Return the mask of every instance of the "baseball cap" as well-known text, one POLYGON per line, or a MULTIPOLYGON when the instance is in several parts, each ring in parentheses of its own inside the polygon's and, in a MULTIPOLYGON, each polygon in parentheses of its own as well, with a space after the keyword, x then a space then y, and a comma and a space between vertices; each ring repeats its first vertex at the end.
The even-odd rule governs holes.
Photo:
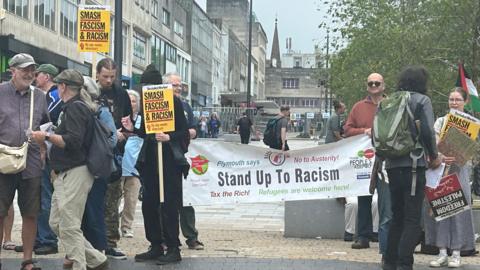
POLYGON ((78 86, 83 86, 84 84, 84 80, 83 76, 79 71, 72 69, 67 69, 63 71, 52 80, 56 83, 63 83, 67 85, 78 86))
POLYGON ((58 69, 54 66, 50 64, 41 64, 36 70, 36 72, 41 72, 49 74, 53 76, 56 76, 58 73, 58 69))
POLYGON ((27 67, 31 65, 36 65, 36 64, 33 57, 29 54, 25 53, 20 53, 18 54, 17 54, 10 59, 9 64, 10 67, 23 68, 27 67))

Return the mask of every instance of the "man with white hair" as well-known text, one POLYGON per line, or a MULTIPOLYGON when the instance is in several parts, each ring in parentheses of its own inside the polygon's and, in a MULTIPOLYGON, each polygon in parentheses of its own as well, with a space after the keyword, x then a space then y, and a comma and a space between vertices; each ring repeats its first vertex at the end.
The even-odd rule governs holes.
POLYGON ((0 173, 0 244, 3 237, 3 222, 13 201, 16 190, 18 194, 18 203, 22 217, 22 228, 23 256, 22 269, 34 269, 34 263, 31 258, 37 229, 37 219, 40 209, 41 178, 43 162, 39 144, 35 142, 30 142, 27 133, 38 129, 40 125, 49 122, 46 99, 43 91, 30 85, 34 82, 35 67, 36 63, 31 55, 22 52, 10 58, 9 65, 12 76, 10 81, 0 84, 0 144, 15 147, 21 146, 25 142, 29 141, 26 165, 25 169, 19 173, 5 174, 0 173), (32 115, 32 123, 30 127, 30 115, 32 115))

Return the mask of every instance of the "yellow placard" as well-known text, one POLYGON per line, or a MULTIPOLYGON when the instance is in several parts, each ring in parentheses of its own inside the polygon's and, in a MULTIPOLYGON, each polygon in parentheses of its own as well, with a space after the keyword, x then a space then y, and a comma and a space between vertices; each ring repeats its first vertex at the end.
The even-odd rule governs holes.
POLYGON ((78 34, 77 38, 78 50, 80 52, 101 52, 108 53, 110 48, 110 6, 86 5, 80 5, 78 11, 78 34))
POLYGON ((151 86, 144 86, 142 90, 143 110, 144 114, 145 128, 147 134, 175 131, 175 122, 173 94, 173 89, 171 85, 153 85, 151 86))
POLYGON ((473 140, 477 139, 480 129, 480 123, 474 121, 461 116, 461 115, 453 113, 448 113, 445 118, 445 122, 441 131, 440 137, 442 140, 445 136, 449 128, 453 127, 457 129, 461 132, 464 133, 468 136, 473 140))

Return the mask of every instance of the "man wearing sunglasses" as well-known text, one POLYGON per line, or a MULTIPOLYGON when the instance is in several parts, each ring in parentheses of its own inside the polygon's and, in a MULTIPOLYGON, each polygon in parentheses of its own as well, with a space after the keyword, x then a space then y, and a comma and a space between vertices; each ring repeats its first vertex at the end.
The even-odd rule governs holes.
MULTIPOLYGON (((367 90, 368 94, 366 98, 356 103, 349 114, 344 129, 346 138, 347 137, 363 134, 370 136, 374 118, 379 102, 383 99, 385 87, 383 76, 377 73, 371 73, 367 79, 367 90)), ((357 241, 351 245, 353 249, 362 249, 369 248, 369 242, 373 235, 372 212, 372 196, 358 196, 358 202, 357 225, 357 241)), ((377 181, 379 220, 379 231, 378 235, 380 247, 380 252, 383 256, 386 252, 386 246, 388 233, 389 223, 391 219, 390 198, 389 190, 387 184, 381 181, 377 181)))

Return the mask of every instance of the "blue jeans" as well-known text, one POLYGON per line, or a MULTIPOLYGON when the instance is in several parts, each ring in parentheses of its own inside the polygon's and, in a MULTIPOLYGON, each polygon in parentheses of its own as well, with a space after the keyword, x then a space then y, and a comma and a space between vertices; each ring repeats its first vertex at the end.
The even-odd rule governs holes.
POLYGON ((53 247, 58 247, 57 241, 58 243, 57 237, 50 227, 49 222, 50 213, 52 196, 53 190, 53 186, 50 180, 50 165, 46 164, 42 174, 41 191, 41 209, 40 213, 37 218, 37 230, 35 246, 36 247, 48 246, 53 247))
POLYGON ((105 196, 107 188, 107 180, 103 179, 95 179, 92 187, 88 195, 85 207, 81 228, 85 237, 92 245, 96 250, 102 251, 107 248, 106 232, 106 228, 104 219, 105 207, 105 196))
POLYGON ((357 233, 359 241, 364 241, 368 242, 373 233, 372 208, 371 209, 372 199, 372 195, 366 196, 358 196, 358 203, 357 226, 357 233))
POLYGON ((387 248, 388 236, 390 224, 392 217, 391 200, 389 184, 384 182, 379 178, 377 178, 378 205, 379 219, 378 237, 379 239, 379 254, 386 255, 387 248))

